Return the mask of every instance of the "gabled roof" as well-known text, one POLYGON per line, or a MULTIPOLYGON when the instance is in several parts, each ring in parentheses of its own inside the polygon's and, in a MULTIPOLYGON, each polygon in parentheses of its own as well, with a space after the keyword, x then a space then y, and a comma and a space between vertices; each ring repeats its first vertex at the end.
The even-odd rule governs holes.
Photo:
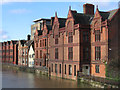
POLYGON ((105 12, 101 11, 99 11, 99 12, 102 17, 103 22, 105 19, 110 19, 114 16, 118 9, 116 9, 114 10, 105 12))
POLYGON ((25 43, 26 46, 30 46, 33 42, 33 40, 30 40, 25 43))
POLYGON ((94 15, 90 15, 82 13, 78 13, 75 11, 71 10, 73 17, 75 21, 75 25, 76 24, 80 23, 78 24, 89 25, 90 24, 92 20, 94 15))
POLYGON ((11 40, 12 43, 15 44, 19 41, 16 40, 11 40))
POLYGON ((26 40, 20 40, 21 45, 22 45, 23 47, 26 42, 26 40))

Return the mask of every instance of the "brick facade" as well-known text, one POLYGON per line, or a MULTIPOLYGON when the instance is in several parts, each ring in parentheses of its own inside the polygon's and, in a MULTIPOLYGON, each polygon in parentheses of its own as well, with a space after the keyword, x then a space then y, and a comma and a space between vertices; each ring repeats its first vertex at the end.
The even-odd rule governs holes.
MULTIPOLYGON (((79 13, 75 10, 71 10, 71 7, 69 7, 68 15, 67 18, 60 18, 57 16, 57 12, 55 13, 55 17, 51 17, 51 19, 43 19, 35 20, 35 25, 32 25, 31 28, 32 39, 34 39, 35 58, 34 65, 36 67, 46 67, 48 68, 51 75, 54 76, 71 79, 76 79, 77 73, 78 71, 83 73, 86 74, 101 77, 105 77, 105 62, 109 63, 112 57, 119 57, 119 52, 118 54, 120 47, 119 48, 120 43, 119 41, 120 31, 119 33, 120 25, 120 9, 116 9, 111 11, 105 12, 99 11, 97 7, 96 11, 94 15, 94 5, 90 4, 85 4, 84 3, 83 8, 84 13, 79 13), (37 24, 41 21, 43 21, 39 24, 37 24)), ((10 63, 14 62, 19 65, 23 65, 28 66, 28 55, 29 45, 26 43, 30 41, 22 40, 21 40, 18 42, 19 43, 14 45, 12 41, 11 42, 9 41, 1 43, 0 53, 0 57, 2 56, 3 63, 4 62, 10 63), (18 56, 17 54, 18 51, 18 56)))

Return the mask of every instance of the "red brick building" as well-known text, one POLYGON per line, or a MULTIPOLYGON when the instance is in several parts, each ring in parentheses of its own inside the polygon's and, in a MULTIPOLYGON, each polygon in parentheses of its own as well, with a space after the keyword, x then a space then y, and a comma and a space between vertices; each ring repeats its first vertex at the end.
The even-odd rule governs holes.
POLYGON ((7 42, 1 42, 1 47, 0 48, 1 53, 0 54, 2 62, 4 62, 4 63, 10 63, 13 64, 14 63, 14 64, 17 64, 17 63, 15 63, 16 62, 18 61, 17 59, 18 59, 18 55, 17 56, 18 48, 16 43, 18 42, 14 40, 8 41, 7 42), (14 61, 16 61, 14 62, 14 61))
MULTIPOLYGON (((90 38, 90 22, 89 20, 94 16, 92 15, 88 15, 90 14, 86 12, 82 13, 77 13, 77 11, 71 10, 71 8, 70 6, 68 13, 67 19, 58 18, 56 13, 55 19, 53 24, 51 34, 50 32, 49 43, 49 55, 50 53, 49 60, 49 66, 51 70, 51 75, 60 77, 72 79, 76 79, 77 73, 77 71, 82 71, 87 74, 90 74, 90 38)), ((92 13, 94 12, 94 8, 92 8, 91 8, 92 13)), ((85 8, 87 9, 86 6, 85 8)), ((93 7, 93 5, 91 6, 93 7)))
POLYGON ((91 25, 91 75, 102 77, 105 77, 105 62, 109 63, 109 62, 112 56, 113 57, 119 57, 118 53, 120 46, 119 37, 120 39, 120 31, 119 33, 120 27, 120 9, 116 9, 111 11, 103 12, 104 11, 99 11, 98 8, 97 8, 93 19, 91 25))
MULTIPOLYGON (((98 10, 98 6, 94 15, 94 5, 90 4, 85 4, 84 3, 83 8, 84 13, 79 13, 75 10, 71 10, 71 7, 69 7, 67 18, 59 18, 55 12, 55 17, 51 17, 51 19, 43 19, 35 20, 35 25, 32 25, 31 33, 32 35, 32 41, 34 38, 35 59, 35 67, 41 67, 41 66, 50 68, 49 69, 49 71, 52 76, 56 76, 64 78, 72 79, 76 79, 77 73, 77 72, 81 72, 85 74, 90 75, 101 77, 106 77, 105 74, 105 64, 109 63, 112 57, 119 57, 120 44, 119 40, 120 36, 120 8, 110 11, 103 12, 103 11, 98 10)), ((27 66, 28 64, 28 53, 30 40, 19 40, 18 44, 13 45, 15 44, 11 41, 9 41, 1 43, 0 54, 2 57, 3 62, 16 62, 16 64, 21 65, 27 66), (18 56, 17 58, 17 53, 18 52, 18 56), (18 51, 17 51, 17 47, 18 47, 18 51), (13 60, 13 56, 14 54, 14 58, 13 60)))
POLYGON ((17 64, 18 58, 18 49, 17 42, 19 41, 11 40, 10 43, 10 63, 15 64, 17 64))
POLYGON ((34 40, 35 54, 35 67, 45 66, 48 67, 48 63, 47 58, 48 60, 48 53, 47 55, 48 51, 48 36, 50 29, 51 31, 52 26, 50 25, 53 23, 53 19, 55 18, 51 18, 51 20, 49 19, 39 19, 43 21, 41 24, 43 25, 41 26, 40 30, 36 29, 35 36, 34 35, 34 40))
POLYGON ((3 42, 0 42, 0 62, 2 62, 3 56, 3 42))
POLYGON ((2 50, 3 57, 2 58, 3 62, 6 62, 6 42, 3 42, 3 52, 2 50))

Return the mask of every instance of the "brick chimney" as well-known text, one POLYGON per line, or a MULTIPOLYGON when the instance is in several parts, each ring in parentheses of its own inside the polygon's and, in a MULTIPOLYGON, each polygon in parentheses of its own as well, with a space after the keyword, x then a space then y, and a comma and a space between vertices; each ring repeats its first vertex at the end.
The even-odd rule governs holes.
POLYGON ((30 36, 31 37, 28 33, 27 38, 27 40, 30 40, 30 36))
POLYGON ((94 5, 93 4, 89 4, 87 3, 83 5, 83 8, 84 14, 94 15, 94 5))

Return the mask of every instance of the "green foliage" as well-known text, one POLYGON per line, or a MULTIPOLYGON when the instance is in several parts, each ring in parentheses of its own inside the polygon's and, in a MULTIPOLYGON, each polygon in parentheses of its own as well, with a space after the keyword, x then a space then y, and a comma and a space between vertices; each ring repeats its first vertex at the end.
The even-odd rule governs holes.
POLYGON ((108 77, 115 81, 119 81, 120 79, 120 69, 119 69, 120 67, 120 63, 118 61, 120 60, 115 58, 114 59, 110 59, 112 60, 107 64, 105 64, 106 68, 106 75, 105 73, 106 77, 108 77))

